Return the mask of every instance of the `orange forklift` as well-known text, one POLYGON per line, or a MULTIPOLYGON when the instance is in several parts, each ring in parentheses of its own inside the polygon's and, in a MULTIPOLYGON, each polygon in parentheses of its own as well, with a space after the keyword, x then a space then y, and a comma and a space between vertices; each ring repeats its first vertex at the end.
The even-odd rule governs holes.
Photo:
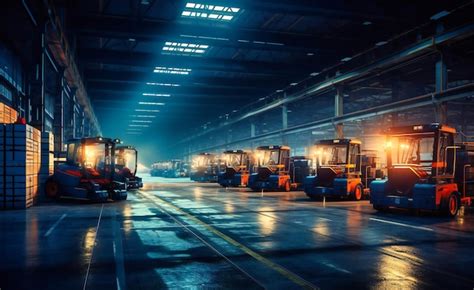
POLYGON ((221 186, 226 187, 232 187, 247 186, 249 179, 251 173, 253 168, 253 158, 251 153, 241 150, 228 150, 223 153, 222 159, 225 163, 225 170, 219 174, 218 178, 218 182, 221 186))
POLYGON ((250 175, 248 186, 250 188, 254 191, 265 190, 279 190, 288 192, 292 190, 300 189, 303 184, 305 176, 309 175, 310 165, 310 160, 303 156, 290 157, 290 147, 286 146, 261 146, 256 149, 257 166, 256 171, 250 175))

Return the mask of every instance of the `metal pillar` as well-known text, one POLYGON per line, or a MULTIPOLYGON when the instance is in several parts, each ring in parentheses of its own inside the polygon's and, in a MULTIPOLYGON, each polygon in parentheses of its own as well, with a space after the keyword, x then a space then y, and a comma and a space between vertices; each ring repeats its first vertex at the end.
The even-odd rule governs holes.
MULTIPOLYGON (((343 88, 341 87, 337 87, 336 89, 335 102, 335 117, 338 117, 343 115, 343 88)), ((335 125, 335 138, 343 138, 344 134, 343 133, 343 123, 338 123, 336 124, 335 125)))
MULTIPOLYGON (((286 104, 282 106, 282 130, 284 130, 288 128, 288 111, 287 106, 286 104)), ((288 145, 288 139, 287 137, 283 132, 282 137, 282 144, 284 145, 288 145)))
MULTIPOLYGON (((447 67, 442 54, 439 59, 436 63, 435 68, 435 84, 436 92, 439 93, 444 92, 447 88, 447 67)), ((447 124, 447 105, 446 101, 441 103, 436 103, 435 105, 436 117, 436 121, 443 124, 447 124)))
POLYGON ((256 128, 254 123, 251 123, 250 126, 250 137, 255 137, 256 128))

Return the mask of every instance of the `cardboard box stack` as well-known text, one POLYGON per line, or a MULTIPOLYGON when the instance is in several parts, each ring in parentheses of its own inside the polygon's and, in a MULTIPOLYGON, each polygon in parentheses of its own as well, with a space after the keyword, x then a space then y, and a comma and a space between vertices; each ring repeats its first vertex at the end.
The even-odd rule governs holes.
POLYGON ((0 126, 0 209, 22 209, 30 207, 37 201, 38 195, 38 177, 41 161, 41 132, 30 125, 16 124, 4 124, 0 126))
POLYGON ((9 124, 16 122, 18 116, 17 111, 7 105, 0 103, 0 123, 9 124))
POLYGON ((53 133, 49 132, 43 132, 41 135, 41 165, 39 175, 40 195, 42 199, 45 195, 44 188, 47 178, 54 173, 54 137, 53 133))

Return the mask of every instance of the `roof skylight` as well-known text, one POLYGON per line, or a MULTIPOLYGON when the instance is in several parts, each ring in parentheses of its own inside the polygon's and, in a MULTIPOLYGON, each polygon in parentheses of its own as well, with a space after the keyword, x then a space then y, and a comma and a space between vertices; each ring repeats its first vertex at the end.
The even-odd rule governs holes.
POLYGON ((183 68, 165 67, 155 67, 154 72, 154 73, 173 74, 187 75, 192 71, 191 69, 183 68))
POLYGON ((205 19, 219 21, 231 21, 241 9, 240 8, 225 6, 213 5, 188 2, 185 7, 181 15, 186 18, 190 18, 205 19))
POLYGON ((209 47, 208 45, 202 44, 185 43, 177 42, 165 42, 165 44, 162 49, 164 54, 165 53, 192 55, 200 55, 204 54, 209 47))

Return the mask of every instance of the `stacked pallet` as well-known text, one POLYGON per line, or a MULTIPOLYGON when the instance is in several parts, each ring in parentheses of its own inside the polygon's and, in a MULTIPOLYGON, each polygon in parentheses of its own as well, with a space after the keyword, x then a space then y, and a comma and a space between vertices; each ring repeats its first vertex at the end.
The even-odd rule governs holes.
POLYGON ((47 180, 54 172, 54 135, 50 132, 43 132, 41 135, 41 165, 39 174, 40 194, 41 197, 44 197, 44 187, 47 180))
POLYGON ((10 124, 16 122, 18 116, 17 111, 7 105, 0 103, 0 123, 6 124, 10 124))
POLYGON ((41 135, 40 131, 29 125, 17 124, 5 124, 0 126, 0 208, 5 209, 22 209, 30 207, 37 201, 38 195, 38 175, 40 167, 41 157, 41 135))

